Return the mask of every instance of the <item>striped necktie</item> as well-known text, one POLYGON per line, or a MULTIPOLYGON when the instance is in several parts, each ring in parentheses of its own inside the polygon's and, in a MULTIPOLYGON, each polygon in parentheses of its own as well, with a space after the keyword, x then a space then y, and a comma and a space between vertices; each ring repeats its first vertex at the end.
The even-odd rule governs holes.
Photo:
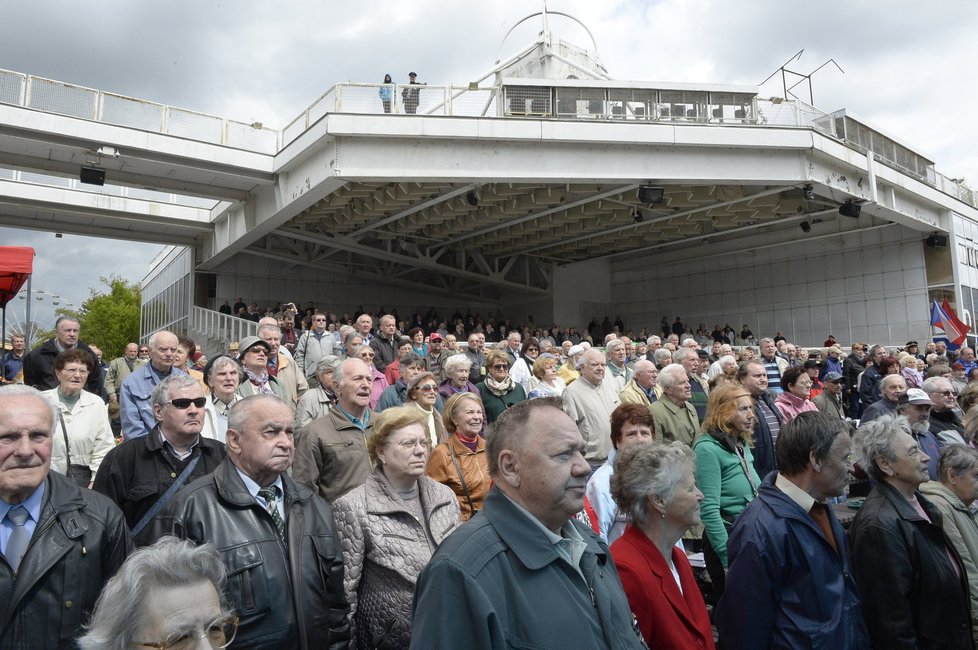
POLYGON ((285 523, 278 509, 278 489, 275 485, 259 489, 258 496, 262 497, 266 503, 265 508, 271 517, 278 533, 279 537, 284 540, 285 538, 285 523))

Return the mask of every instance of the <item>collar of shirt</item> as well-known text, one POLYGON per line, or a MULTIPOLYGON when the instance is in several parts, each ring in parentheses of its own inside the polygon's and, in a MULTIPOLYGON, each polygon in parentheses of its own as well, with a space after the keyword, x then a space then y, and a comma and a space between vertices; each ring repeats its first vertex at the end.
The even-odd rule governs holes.
POLYGON ((520 504, 504 493, 502 494, 540 531, 544 534, 551 545, 555 546, 566 539, 571 542, 570 548, 572 557, 572 567, 581 574, 580 560, 587 547, 587 545, 579 531, 575 528, 570 519, 561 527, 559 535, 547 528, 533 515, 520 504))
POLYGON ((775 486, 779 489, 807 513, 811 511, 811 509, 816 502, 816 500, 779 472, 775 481, 775 486))
MULTIPOLYGON (((258 491, 262 488, 252 479, 241 471, 239 468, 235 467, 237 472, 245 486, 256 502, 264 508, 268 508, 266 500, 258 495, 258 491)), ((285 515, 284 504, 284 485, 280 474, 271 485, 278 488, 278 493, 281 495, 276 504, 280 514, 284 520, 285 515)))
POLYGON ((363 431, 369 426, 369 422, 370 412, 369 408, 365 409, 362 420, 353 415, 344 409, 338 403, 334 406, 341 414, 358 428, 363 431))
MULTIPOLYGON (((0 498, 0 522, 4 520, 9 510, 19 505, 27 509, 31 519, 35 524, 39 522, 45 489, 46 481, 43 481, 25 500, 17 504, 10 504, 0 498)), ((9 527, 13 524, 7 524, 9 527)))
POLYGON ((159 431, 161 446, 175 457, 181 461, 185 460, 192 455, 193 451, 198 445, 200 441, 200 437, 199 433, 193 444, 189 446, 186 452, 182 454, 178 452, 175 448, 164 436, 161 427, 159 431))

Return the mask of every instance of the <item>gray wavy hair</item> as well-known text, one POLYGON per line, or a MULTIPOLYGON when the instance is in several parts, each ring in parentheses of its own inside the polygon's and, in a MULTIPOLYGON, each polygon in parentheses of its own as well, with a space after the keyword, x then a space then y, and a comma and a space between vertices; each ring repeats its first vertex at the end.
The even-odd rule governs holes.
POLYGON ((651 517, 648 497, 660 497, 667 505, 671 502, 677 484, 688 472, 692 473, 694 465, 692 450, 686 444, 676 441, 668 444, 656 442, 630 445, 618 449, 610 484, 611 494, 621 509, 629 515, 633 523, 639 526, 645 525, 651 517))
POLYGON ((456 354, 451 356, 450 356, 445 360, 444 367, 445 373, 448 374, 452 373, 462 368, 469 370, 471 369, 472 363, 471 359, 464 354, 456 354))
POLYGON ((157 588, 178 587, 205 582, 211 583, 219 596, 222 608, 229 613, 229 606, 223 592, 226 576, 226 570, 214 548, 208 544, 197 546, 170 536, 165 536, 151 546, 140 548, 128 557, 116 575, 109 580, 100 595, 85 634, 77 641, 81 650, 127 650, 137 641, 134 637, 145 627, 149 611, 153 606, 152 598, 157 588))
POLYGON ((896 455, 893 449, 894 438, 900 430, 912 435, 911 427, 907 418, 902 416, 884 415, 878 418, 860 426, 852 437, 852 447, 858 463, 870 478, 881 482, 888 477, 882 472, 876 463, 875 459, 881 456, 890 460, 895 460, 896 455))

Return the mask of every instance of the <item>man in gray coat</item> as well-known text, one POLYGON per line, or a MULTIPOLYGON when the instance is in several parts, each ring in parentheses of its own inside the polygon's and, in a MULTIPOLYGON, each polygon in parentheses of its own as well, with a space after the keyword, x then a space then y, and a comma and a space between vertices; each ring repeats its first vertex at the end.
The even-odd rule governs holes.
POLYGON ((573 519, 581 509, 590 468, 584 457, 586 445, 574 421, 561 410, 560 399, 540 398, 511 406, 497 419, 488 437, 487 458, 494 485, 485 500, 483 510, 444 541, 418 579, 414 602, 412 649, 545 647, 635 649, 645 647, 633 622, 631 611, 607 547, 591 530, 573 519))

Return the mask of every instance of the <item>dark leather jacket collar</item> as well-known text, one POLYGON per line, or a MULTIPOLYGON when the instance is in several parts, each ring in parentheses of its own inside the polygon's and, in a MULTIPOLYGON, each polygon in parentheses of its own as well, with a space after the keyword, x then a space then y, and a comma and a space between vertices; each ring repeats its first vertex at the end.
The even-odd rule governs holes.
MULTIPOLYGON (((218 493, 221 499, 235 506, 246 507, 257 505, 257 501, 247 489, 230 457, 227 457, 217 468, 213 474, 218 493)), ((312 492, 306 487, 293 481, 287 474, 283 474, 282 478, 285 489, 286 506, 288 507, 294 502, 304 503, 312 498, 312 492)))

